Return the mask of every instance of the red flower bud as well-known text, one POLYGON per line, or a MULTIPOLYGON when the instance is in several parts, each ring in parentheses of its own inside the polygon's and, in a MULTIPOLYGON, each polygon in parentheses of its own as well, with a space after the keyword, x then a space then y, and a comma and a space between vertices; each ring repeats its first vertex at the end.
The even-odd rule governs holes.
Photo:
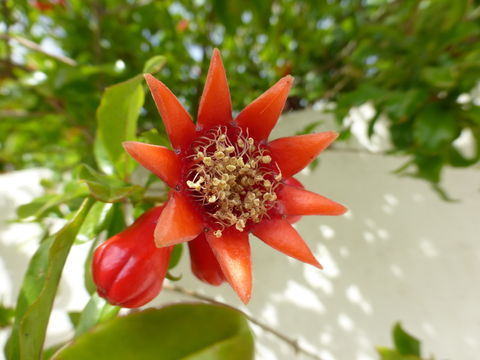
POLYGON ((156 248, 154 241, 154 230, 158 219, 164 207, 160 206, 147 211, 141 216, 127 229, 112 237, 95 250, 92 267, 93 279, 97 287, 98 294, 112 304, 130 308, 139 307, 149 302, 160 292, 168 267, 170 255, 173 247, 156 248))
POLYGON ((204 233, 201 233, 198 237, 188 243, 191 262, 191 269, 193 273, 198 279, 211 285, 217 286, 221 284, 226 280, 217 260, 214 255, 205 237, 204 233))

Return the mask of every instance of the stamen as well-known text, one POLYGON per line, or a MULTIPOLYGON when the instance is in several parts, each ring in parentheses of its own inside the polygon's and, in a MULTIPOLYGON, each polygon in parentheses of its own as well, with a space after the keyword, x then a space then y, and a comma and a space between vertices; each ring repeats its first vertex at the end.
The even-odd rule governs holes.
POLYGON ((239 231, 244 231, 249 222, 258 223, 265 217, 269 218, 269 210, 274 206, 274 202, 277 198, 276 190, 282 177, 277 165, 277 171, 269 165, 273 161, 266 148, 258 146, 253 139, 246 134, 225 127, 219 126, 196 140, 192 146, 193 154, 186 158, 192 159, 191 167, 186 174, 186 184, 194 199, 203 205, 218 227, 213 233, 215 237, 221 237, 224 229, 233 226, 239 231))

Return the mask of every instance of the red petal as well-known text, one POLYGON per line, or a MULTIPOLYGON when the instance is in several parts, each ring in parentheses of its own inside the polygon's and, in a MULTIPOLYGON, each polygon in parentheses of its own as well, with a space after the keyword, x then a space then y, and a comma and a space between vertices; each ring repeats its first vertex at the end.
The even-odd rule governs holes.
POLYGON ((337 133, 329 131, 330 132, 326 132, 288 137, 277 139, 268 144, 273 158, 277 163, 282 173, 283 178, 287 178, 297 173, 305 167, 318 156, 320 152, 330 145, 337 137, 337 133))
POLYGON ((330 215, 332 216, 344 214, 347 210, 344 206, 318 194, 289 185, 284 185, 279 192, 279 200, 282 212, 287 215, 330 215))
POLYGON ((321 264, 317 261, 309 248, 296 230, 285 219, 275 218, 267 221, 263 221, 253 229, 253 234, 270 246, 279 251, 287 255, 309 264, 322 268, 321 264))
MULTIPOLYGON (((292 177, 291 177, 284 180, 284 183, 289 185, 294 186, 299 188, 304 189, 304 187, 302 183, 298 180, 292 177)), ((297 222, 301 219, 301 216, 295 215, 293 216, 287 216, 286 220, 291 224, 293 224, 297 222)))
POLYGON ((162 118, 168 135, 174 149, 184 148, 189 145, 195 136, 195 127, 188 113, 175 96, 165 85, 150 74, 145 74, 145 78, 149 87, 159 112, 162 118))
POLYGON ((232 108, 230 94, 224 67, 221 58, 220 53, 218 49, 214 49, 209 68, 205 85, 200 102, 198 113, 198 124, 204 129, 208 129, 215 126, 229 123, 232 119, 232 108))
POLYGON ((211 231, 206 234, 207 240, 211 247, 218 261, 227 280, 243 302, 248 303, 250 299, 252 286, 251 258, 249 241, 247 232, 240 232, 234 229, 226 229, 220 238, 215 237, 211 231))
POLYGON ((256 140, 261 141, 268 138, 269 135, 279 118, 283 109, 294 79, 292 76, 288 75, 281 79, 268 90, 251 103, 237 116, 236 121, 241 128, 248 131, 250 136, 256 140))
POLYGON ((196 238, 188 242, 191 264, 192 273, 199 279, 202 281, 215 286, 222 284, 225 280, 225 278, 219 264, 206 239, 204 233, 202 233, 196 238))
POLYGON ((181 166, 176 154, 172 151, 165 147, 132 141, 123 142, 124 149, 138 162, 144 167, 152 172, 163 180, 171 187, 175 187, 180 180, 181 172, 181 166))
POLYGON ((170 198, 167 203, 164 210, 159 217, 155 230, 154 236, 155 242, 157 247, 165 247, 192 240, 202 232, 204 227, 203 222, 199 214, 192 206, 189 199, 184 195, 178 192, 172 191, 170 194, 170 198))

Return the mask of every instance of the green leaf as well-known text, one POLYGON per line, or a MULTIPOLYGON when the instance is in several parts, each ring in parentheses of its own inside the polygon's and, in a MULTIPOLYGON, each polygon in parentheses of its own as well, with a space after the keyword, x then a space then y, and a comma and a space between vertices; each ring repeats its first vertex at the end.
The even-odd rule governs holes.
POLYGON ((101 174, 87 165, 83 165, 79 173, 79 177, 86 183, 90 191, 90 194, 96 199, 103 202, 117 202, 129 197, 136 199, 140 198, 144 190, 141 186, 127 184, 115 177, 101 174))
POLYGON ((84 284, 85 288, 90 295, 94 294, 96 292, 96 288, 95 284, 93 280, 92 269, 93 256, 94 252, 100 241, 100 237, 96 237, 92 242, 86 259, 84 265, 84 284))
POLYGON ((320 121, 315 121, 307 125, 302 129, 296 132, 295 135, 299 135, 308 134, 312 133, 316 128, 324 122, 323 120, 318 120, 320 121))
POLYGON ((92 207, 79 232, 77 236, 77 242, 82 243, 94 240, 106 227, 109 219, 109 215, 112 211, 112 204, 108 203, 96 202, 92 207))
POLYGON ((146 143, 164 146, 171 149, 171 145, 169 140, 167 136, 164 134, 160 134, 157 129, 151 129, 149 130, 141 133, 139 137, 139 140, 146 143))
POLYGON ((153 74, 159 72, 163 67, 166 64, 167 60, 165 56, 158 55, 151 58, 146 62, 143 69, 143 73, 151 73, 153 74))
MULTIPOLYGON (((427 90, 423 88, 415 88, 405 91, 401 91, 389 92, 384 102, 382 110, 384 110, 390 119, 396 122, 410 118, 421 104, 424 103, 428 96, 427 90)), ((378 110, 376 114, 381 114, 378 110)))
POLYGON ((191 360, 244 360, 253 359, 253 337, 248 325, 247 321, 241 313, 229 307, 217 305, 199 304, 178 304, 158 309, 151 309, 102 323, 91 331, 80 336, 68 347, 62 350, 55 358, 64 360, 87 359, 105 360, 109 359, 124 360, 136 359, 141 360, 145 359, 170 360, 186 359, 191 360))
POLYGON ((421 355, 420 343, 419 340, 408 333, 403 329, 400 323, 396 323, 393 329, 392 334, 393 340, 396 348, 400 354, 405 355, 414 355, 420 357, 421 355))
POLYGON ((69 313, 68 311, 68 316, 71 323, 73 327, 76 327, 78 324, 80 318, 81 312, 77 311, 70 311, 69 313))
POLYGON ((442 167, 443 169, 443 161, 442 157, 434 155, 432 156, 426 156, 418 154, 414 159, 415 164, 417 168, 417 172, 414 176, 424 179, 432 183, 437 184, 440 182, 442 167))
POLYGON ((72 182, 65 188, 63 193, 57 194, 47 194, 34 199, 30 203, 22 205, 17 208, 17 215, 19 219, 24 219, 31 217, 38 219, 44 216, 49 212, 54 210, 58 205, 67 203, 71 201, 88 195, 88 190, 85 185, 77 182, 76 183, 72 182))
POLYGON ((459 134, 458 125, 455 118, 452 113, 447 110, 434 105, 432 105, 425 108, 419 113, 415 119, 413 130, 413 135, 416 142, 426 150, 431 152, 435 152, 439 150, 439 148, 454 140, 459 134))
POLYGON ((378 347, 377 350, 380 356, 380 360, 421 360, 421 358, 413 355, 404 355, 400 354, 397 350, 390 349, 382 347, 378 347))
POLYGON ((423 79, 436 88, 441 89, 447 90, 455 86, 458 76, 456 72, 454 67, 450 66, 446 66, 444 67, 430 67, 423 69, 422 74, 423 79))
POLYGON ((115 203, 113 207, 113 211, 109 224, 107 228, 107 238, 109 238, 114 235, 122 231, 126 228, 125 218, 121 205, 123 204, 119 203, 115 203))
POLYGON ((94 201, 88 197, 83 203, 73 219, 68 223, 56 234, 42 243, 32 258, 27 270, 17 302, 14 326, 6 347, 6 353, 9 360, 23 359, 27 360, 40 358, 48 322, 53 303, 64 265, 73 242, 94 201))
POLYGON ((468 119, 472 121, 478 125, 480 125, 480 106, 471 106, 470 108, 466 109, 463 113, 468 119))
POLYGON ((1 329, 8 326, 12 324, 14 318, 15 310, 15 309, 7 307, 3 306, 5 305, 0 304, 0 329, 1 329))
POLYGON ((97 119, 98 125, 96 141, 96 149, 95 153, 98 165, 102 168, 108 168, 107 161, 121 178, 128 176, 131 170, 130 162, 122 146, 122 142, 135 139, 137 123, 141 107, 143 106, 145 96, 142 84, 143 76, 139 75, 131 79, 107 88, 102 97, 101 103, 97 111, 97 119))
POLYGON ((176 245, 175 246, 170 257, 168 269, 172 269, 177 266, 181 258, 183 251, 183 244, 181 243, 176 245))
POLYGON ((79 336, 81 335, 102 321, 103 321, 116 316, 121 308, 120 307, 111 305, 101 298, 95 293, 91 297, 89 301, 82 312, 81 311, 80 317, 75 329, 75 336, 79 336))

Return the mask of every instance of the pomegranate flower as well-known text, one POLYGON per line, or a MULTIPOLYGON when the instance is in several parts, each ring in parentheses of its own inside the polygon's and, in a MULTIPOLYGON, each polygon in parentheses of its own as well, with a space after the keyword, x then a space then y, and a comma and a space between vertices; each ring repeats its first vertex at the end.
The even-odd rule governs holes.
POLYGON ((345 207, 317 194, 304 190, 292 176, 304 168, 338 136, 333 132, 326 132, 281 138, 271 141, 267 140, 282 111, 293 81, 292 76, 286 76, 250 104, 233 120, 229 88, 219 51, 214 49, 203 93, 201 98, 196 126, 179 101, 165 85, 147 73, 145 77, 162 118, 173 149, 139 142, 125 142, 124 147, 133 158, 172 187, 164 210, 159 216, 154 235, 155 245, 160 248, 191 241, 192 271, 202 280, 215 285, 226 279, 245 304, 251 297, 252 280, 249 232, 253 234, 275 249, 306 263, 322 268, 291 223, 303 215, 339 215, 345 212, 345 207), (221 271, 216 267, 215 258, 221 271))

